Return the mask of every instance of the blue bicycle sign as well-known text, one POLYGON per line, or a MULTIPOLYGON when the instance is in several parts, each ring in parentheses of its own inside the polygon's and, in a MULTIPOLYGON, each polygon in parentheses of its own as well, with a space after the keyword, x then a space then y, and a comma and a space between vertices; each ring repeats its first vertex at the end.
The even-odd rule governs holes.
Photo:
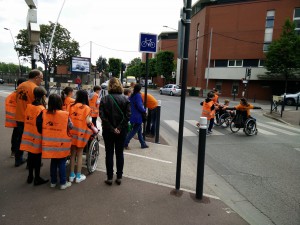
POLYGON ((157 36, 156 34, 152 34, 140 33, 139 51, 142 52, 151 53, 155 53, 157 48, 157 36))

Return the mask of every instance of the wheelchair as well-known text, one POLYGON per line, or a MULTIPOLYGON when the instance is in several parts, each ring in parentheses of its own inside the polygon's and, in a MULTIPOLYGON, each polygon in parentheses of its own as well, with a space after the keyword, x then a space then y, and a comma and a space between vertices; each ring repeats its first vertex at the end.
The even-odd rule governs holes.
POLYGON ((100 154, 100 148, 99 143, 100 141, 98 133, 92 135, 91 136, 88 142, 83 151, 83 155, 84 153, 86 156, 86 163, 87 169, 90 174, 94 172, 96 170, 99 156, 100 154))
POLYGON ((251 117, 247 118, 247 114, 246 111, 238 111, 237 109, 236 114, 230 122, 229 127, 230 125, 230 130, 234 133, 238 132, 242 127, 244 132, 247 136, 250 136, 257 135, 258 131, 257 129, 256 120, 255 119, 251 117))

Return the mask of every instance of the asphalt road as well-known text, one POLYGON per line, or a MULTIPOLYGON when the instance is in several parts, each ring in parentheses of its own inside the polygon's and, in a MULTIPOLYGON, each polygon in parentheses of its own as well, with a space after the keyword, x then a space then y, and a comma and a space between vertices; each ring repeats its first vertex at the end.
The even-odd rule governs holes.
MULTIPOLYGON (((288 126, 263 116, 263 112, 270 110, 270 105, 266 102, 261 103, 254 103, 252 104, 262 106, 263 110, 252 110, 251 115, 257 119, 258 129, 258 135, 249 137, 245 135, 242 131, 234 134, 229 129, 225 129, 218 127, 214 127, 214 135, 207 137, 206 142, 206 162, 205 181, 209 186, 210 180, 210 171, 212 170, 225 180, 220 185, 229 186, 234 190, 236 194, 243 196, 246 201, 264 215, 270 224, 287 225, 291 225, 300 224, 300 181, 299 177, 300 171, 300 127, 288 126)), ((183 151, 183 165, 186 163, 196 164, 198 148, 198 136, 194 125, 200 116, 201 108, 199 104, 202 99, 194 97, 186 97, 183 151)), ((159 95, 158 91, 150 91, 148 92, 152 94, 158 99, 162 100, 161 129, 167 135, 166 139, 174 146, 177 146, 178 138, 178 127, 180 103, 180 97, 175 97, 163 95, 159 95)), ((228 205, 232 207, 237 206, 234 193, 232 196, 229 192, 216 189, 214 181, 210 188, 222 199, 234 204, 228 205)), ((241 212, 248 207, 241 204, 241 212)), ((230 102, 233 107, 239 102, 230 102)), ((191 189, 188 184, 184 183, 183 185, 191 189)))

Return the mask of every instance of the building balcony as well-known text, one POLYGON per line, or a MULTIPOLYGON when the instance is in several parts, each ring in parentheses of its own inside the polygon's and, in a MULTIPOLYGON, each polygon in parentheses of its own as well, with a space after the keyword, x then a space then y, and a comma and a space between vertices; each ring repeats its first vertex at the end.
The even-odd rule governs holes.
MULTIPOLYGON (((243 78, 245 78, 246 68, 247 67, 212 67, 214 68, 209 68, 209 78, 208 75, 208 68, 205 69, 205 79, 212 79, 231 80, 240 80, 243 78)), ((262 80, 258 78, 258 75, 262 75, 266 73, 268 71, 263 67, 251 67, 251 80, 262 80)))

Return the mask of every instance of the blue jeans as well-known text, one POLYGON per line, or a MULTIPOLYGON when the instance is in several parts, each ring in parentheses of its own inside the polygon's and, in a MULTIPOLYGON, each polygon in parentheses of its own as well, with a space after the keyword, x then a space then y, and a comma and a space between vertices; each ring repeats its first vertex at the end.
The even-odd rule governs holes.
POLYGON ((51 182, 52 184, 56 184, 57 182, 57 168, 59 171, 60 184, 63 185, 66 183, 66 158, 52 158, 51 161, 50 166, 50 170, 51 182))
POLYGON ((138 135, 138 138, 142 148, 146 146, 146 144, 143 138, 142 133, 142 124, 139 124, 135 123, 133 124, 132 125, 132 129, 128 134, 126 138, 124 146, 127 147, 128 147, 128 145, 130 141, 134 136, 137 132, 138 135))

